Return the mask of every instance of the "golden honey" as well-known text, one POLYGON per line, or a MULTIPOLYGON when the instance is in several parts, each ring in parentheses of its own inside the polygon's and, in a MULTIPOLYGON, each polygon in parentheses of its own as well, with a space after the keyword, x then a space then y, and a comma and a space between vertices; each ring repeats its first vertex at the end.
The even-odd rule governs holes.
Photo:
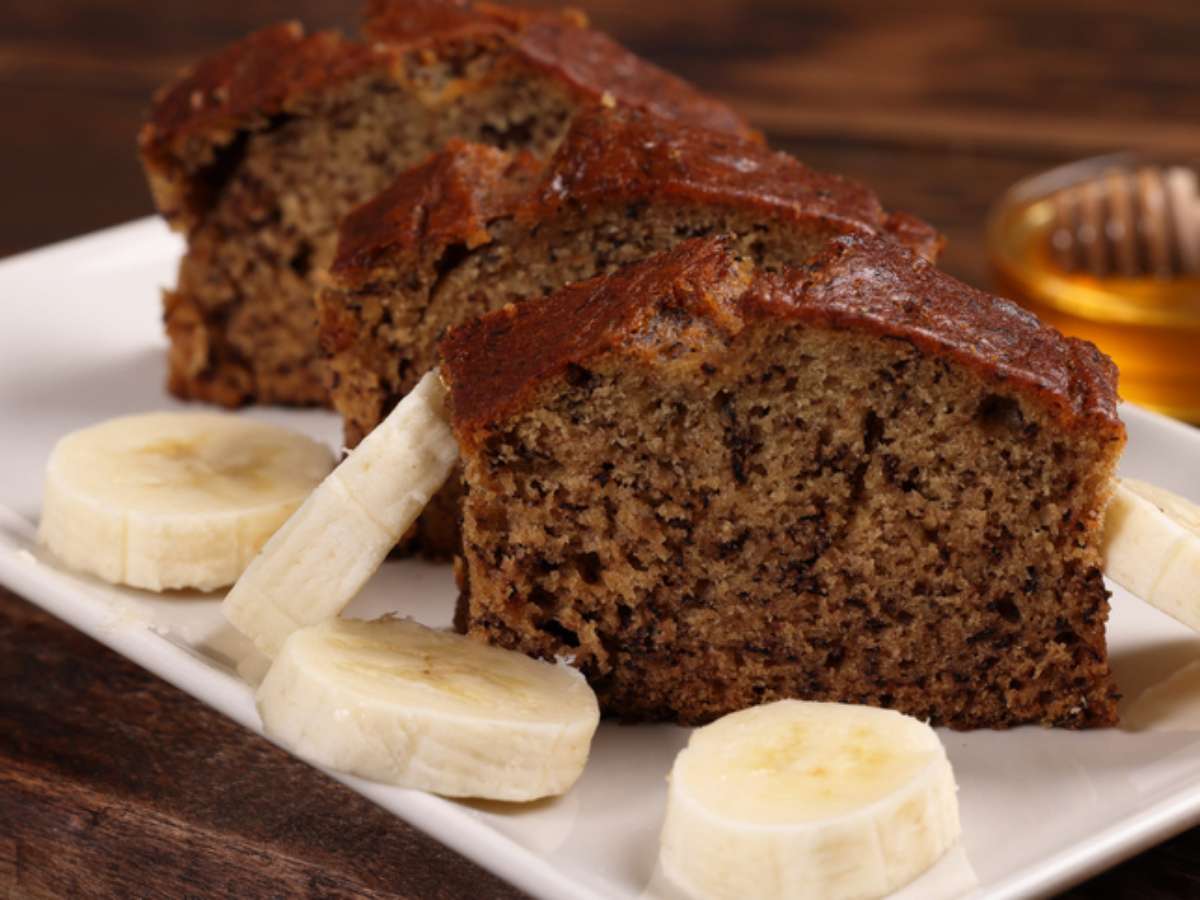
POLYGON ((1113 164, 1112 157, 1068 166, 1016 186, 994 210, 989 226, 989 251, 1002 291, 1063 332, 1091 340, 1115 360, 1120 370, 1119 390, 1124 399, 1200 425, 1200 277, 1099 277, 1062 268, 1051 244, 1056 212, 1051 196, 1055 191, 1097 174, 1113 164))

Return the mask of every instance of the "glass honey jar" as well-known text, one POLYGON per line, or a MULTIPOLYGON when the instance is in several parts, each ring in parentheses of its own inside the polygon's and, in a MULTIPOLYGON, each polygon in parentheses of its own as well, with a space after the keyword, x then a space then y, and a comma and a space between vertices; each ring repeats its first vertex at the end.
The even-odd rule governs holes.
POLYGON ((988 226, 988 250, 1003 293, 1018 301, 1064 333, 1090 339, 1114 359, 1120 370, 1119 390, 1124 399, 1200 425, 1200 206, 1195 165, 1123 155, 1092 159, 1059 168, 1016 184, 993 209, 988 226))

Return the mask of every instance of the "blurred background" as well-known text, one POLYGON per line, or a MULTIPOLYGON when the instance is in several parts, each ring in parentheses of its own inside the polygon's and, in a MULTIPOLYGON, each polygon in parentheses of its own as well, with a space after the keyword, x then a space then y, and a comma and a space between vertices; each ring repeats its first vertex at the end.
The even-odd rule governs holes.
MULTIPOLYGON (((878 0, 580 0, 593 20, 636 51, 735 103, 777 144, 815 167, 839 171, 871 183, 890 207, 908 209, 934 222, 949 238, 944 268, 981 287, 991 283, 981 236, 989 203, 1019 178, 1068 160, 1128 147, 1187 152, 1200 147, 1200 97, 1196 49, 1200 44, 1200 4, 1170 0, 941 0, 886 2, 878 0)), ((357 0, 213 0, 163 3, 144 0, 6 0, 0 6, 0 106, 7 114, 0 146, 0 254, 8 254, 152 212, 134 155, 134 136, 155 87, 198 56, 259 26, 293 17, 315 27, 354 28, 357 0)))

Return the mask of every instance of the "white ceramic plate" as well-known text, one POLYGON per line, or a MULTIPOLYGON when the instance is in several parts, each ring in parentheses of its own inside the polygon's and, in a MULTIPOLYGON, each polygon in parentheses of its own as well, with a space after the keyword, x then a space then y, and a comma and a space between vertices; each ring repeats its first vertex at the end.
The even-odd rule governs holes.
MULTIPOLYGON (((176 406, 163 392, 164 362, 158 291, 172 281, 181 244, 156 221, 144 220, 0 262, 0 582, 249 728, 260 731, 250 688, 236 673, 248 647, 220 618, 217 597, 183 594, 166 597, 113 588, 59 571, 40 555, 33 542, 43 462, 59 435, 110 416, 176 406)), ((1005 732, 941 733, 958 778, 964 835, 960 846, 902 894, 911 897, 1013 897, 1050 894, 1200 821, 1200 702, 1188 703, 1189 686, 1200 697, 1200 673, 1179 669, 1200 657, 1200 638, 1119 590, 1114 598, 1108 638, 1128 724, 1121 729, 1081 733, 1025 728, 1005 732)), ((653 898, 670 894, 653 870, 665 795, 664 776, 688 732, 672 726, 600 727, 585 776, 565 798, 526 806, 453 802, 338 775, 339 780, 533 895, 548 898, 653 898)), ((1126 405, 1130 439, 1122 470, 1200 500, 1200 432, 1126 405)), ((449 623, 455 594, 448 567, 401 561, 387 564, 350 611, 360 616, 399 608, 437 626, 449 623)), ((336 446, 340 429, 332 413, 255 409, 241 414, 294 426, 336 446)))

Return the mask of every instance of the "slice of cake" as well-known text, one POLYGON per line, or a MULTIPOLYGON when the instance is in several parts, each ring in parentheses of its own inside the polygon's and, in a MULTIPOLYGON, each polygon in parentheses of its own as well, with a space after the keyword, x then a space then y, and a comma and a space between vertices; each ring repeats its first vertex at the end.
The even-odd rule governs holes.
POLYGON ((1092 344, 1064 337, 1012 304, 962 285, 892 241, 849 235, 805 268, 771 271, 723 239, 695 240, 617 273, 488 314, 450 331, 440 349, 465 470, 461 627, 477 638, 544 658, 567 657, 588 676, 609 715, 695 723, 763 701, 787 697, 881 705, 958 728, 1039 723, 1081 728, 1115 723, 1117 695, 1106 658, 1107 593, 1101 575, 1099 529, 1125 432, 1115 410, 1115 368, 1092 344))
POLYGON ((384 187, 392 177, 457 137, 546 155, 554 148, 575 113, 595 103, 627 104, 710 128, 755 136, 735 113, 593 31, 578 13, 529 12, 452 0, 378 0, 369 5, 365 44, 328 32, 306 35, 296 23, 264 29, 216 54, 162 89, 139 139, 140 150, 155 201, 172 226, 187 235, 188 245, 175 288, 165 295, 165 323, 170 342, 169 387, 176 395, 234 405, 254 401, 314 404, 327 402, 316 341, 312 296, 318 276, 333 254, 335 225, 346 211, 384 187))

